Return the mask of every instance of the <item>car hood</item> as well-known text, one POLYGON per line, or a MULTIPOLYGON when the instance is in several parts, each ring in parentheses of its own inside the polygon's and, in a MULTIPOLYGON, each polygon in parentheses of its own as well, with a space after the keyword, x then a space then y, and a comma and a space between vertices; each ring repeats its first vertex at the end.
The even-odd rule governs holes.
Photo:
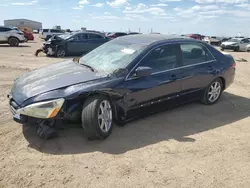
POLYGON ((239 43, 237 42, 223 42, 222 44, 227 46, 228 45, 234 45, 239 43))
POLYGON ((27 73, 18 78, 14 83, 13 87, 11 91, 12 98, 19 104, 22 104, 26 100, 37 95, 50 91, 80 83, 82 83, 102 78, 108 76, 106 75, 100 74, 93 72, 88 68, 75 62, 72 59, 67 61, 53 64, 33 71, 27 73))

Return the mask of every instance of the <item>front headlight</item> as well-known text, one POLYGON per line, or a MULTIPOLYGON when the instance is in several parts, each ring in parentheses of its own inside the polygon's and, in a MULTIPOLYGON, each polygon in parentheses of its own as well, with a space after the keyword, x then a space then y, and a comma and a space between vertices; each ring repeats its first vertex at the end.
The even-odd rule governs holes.
POLYGON ((64 99, 62 98, 58 99, 49 101, 35 103, 27 106, 23 108, 17 110, 18 115, 19 114, 26 115, 32 117, 40 118, 44 119, 51 118, 55 117, 60 110, 64 102, 64 99))

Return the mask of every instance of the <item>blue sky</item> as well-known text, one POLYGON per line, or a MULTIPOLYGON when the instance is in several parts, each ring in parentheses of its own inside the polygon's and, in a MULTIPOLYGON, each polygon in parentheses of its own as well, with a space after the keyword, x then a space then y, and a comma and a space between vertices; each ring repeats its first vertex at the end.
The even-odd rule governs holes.
POLYGON ((103 31, 126 31, 129 29, 132 31, 138 31, 140 27, 142 33, 148 33, 152 27, 153 31, 167 34, 172 33, 180 34, 189 33, 200 33, 206 35, 224 35, 222 36, 237 35, 240 31, 243 36, 250 36, 250 5, 248 0, 139 0, 109 0, 105 1, 101 0, 0 0, 0 24, 3 24, 3 20, 8 19, 23 18, 30 19, 42 22, 44 28, 49 28, 55 25, 60 25, 64 28, 77 29, 84 27, 91 29, 103 31))

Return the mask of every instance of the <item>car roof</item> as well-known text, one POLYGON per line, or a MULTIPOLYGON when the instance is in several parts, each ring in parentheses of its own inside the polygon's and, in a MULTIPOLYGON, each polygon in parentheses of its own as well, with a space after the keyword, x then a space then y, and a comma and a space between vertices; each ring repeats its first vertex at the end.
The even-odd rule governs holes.
POLYGON ((154 43, 158 43, 170 41, 174 41, 183 40, 185 39, 187 41, 197 41, 197 40, 189 38, 189 37, 175 35, 171 35, 155 34, 142 34, 138 35, 128 35, 114 39, 112 40, 118 40, 122 42, 126 42, 136 44, 142 44, 149 45, 154 43))

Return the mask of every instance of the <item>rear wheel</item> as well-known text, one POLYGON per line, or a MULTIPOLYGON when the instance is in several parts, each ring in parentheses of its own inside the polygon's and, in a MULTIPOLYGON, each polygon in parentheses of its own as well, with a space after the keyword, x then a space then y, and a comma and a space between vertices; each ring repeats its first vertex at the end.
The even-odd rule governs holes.
POLYGON ((88 139, 103 139, 107 138, 110 134, 112 130, 113 126, 113 112, 112 108, 111 103, 107 97, 99 95, 89 97, 85 102, 83 106, 82 115, 82 126, 84 129, 85 134, 88 139))
POLYGON ((9 38, 8 42, 10 46, 18 46, 19 44, 19 40, 16 38, 13 37, 9 38))
POLYGON ((203 96, 201 101, 202 101, 203 105, 204 104, 210 105, 216 103, 219 99, 221 95, 223 88, 223 84, 220 78, 216 78, 218 79, 213 80, 206 89, 203 96))

